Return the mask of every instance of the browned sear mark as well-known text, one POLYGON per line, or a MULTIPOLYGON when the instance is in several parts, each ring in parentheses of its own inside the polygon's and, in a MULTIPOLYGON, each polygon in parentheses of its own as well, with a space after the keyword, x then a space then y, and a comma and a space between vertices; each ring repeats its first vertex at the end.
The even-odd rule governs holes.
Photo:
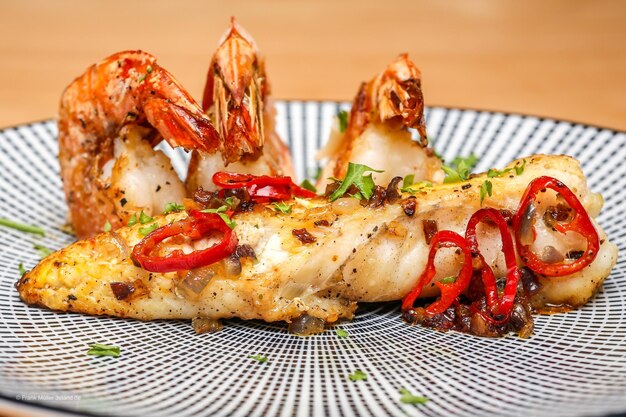
POLYGON ((148 289, 139 278, 133 282, 135 283, 119 282, 111 282, 110 285, 114 295, 117 300, 123 300, 130 301, 130 299, 143 296, 149 293, 148 289))
POLYGON ((408 216, 413 216, 416 210, 417 204, 416 200, 414 197, 408 199, 401 202, 401 205, 404 211, 404 213, 408 216))
POLYGON ((303 228, 301 229, 293 229, 292 232, 293 235, 304 244, 307 244, 314 243, 317 239, 309 233, 306 229, 307 228, 303 228))
POLYGON ((438 226, 436 221, 434 220, 424 220, 422 221, 424 236, 427 244, 430 245, 431 241, 434 236, 438 231, 438 226))

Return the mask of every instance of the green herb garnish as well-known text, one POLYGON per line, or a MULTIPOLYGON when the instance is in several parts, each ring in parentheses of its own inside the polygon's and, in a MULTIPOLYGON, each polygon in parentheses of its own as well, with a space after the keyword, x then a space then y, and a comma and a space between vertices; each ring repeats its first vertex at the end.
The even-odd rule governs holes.
POLYGON ((469 170, 471 170, 475 167, 478 162, 478 157, 474 154, 473 153, 466 157, 455 157, 452 161, 450 166, 459 167, 463 162, 469 170))
POLYGON ((489 169, 487 172, 487 176, 490 178, 499 177, 511 171, 511 169, 509 168, 507 169, 501 170, 493 169, 489 169))
POLYGON ((451 284, 455 282, 456 282, 457 277, 455 276, 450 276, 443 278, 439 280, 440 283, 447 284, 451 284))
POLYGON ((522 164, 520 165, 516 164, 514 167, 515 171, 516 171, 516 175, 521 175, 524 171, 524 170, 526 163, 526 159, 523 159, 522 164))
POLYGON ((184 206, 180 204, 178 204, 174 202, 170 202, 165 205, 164 211, 163 209, 163 214, 168 214, 172 212, 179 212, 183 210, 184 210, 184 206))
POLYGON ((219 215, 222 220, 232 229, 234 229, 236 225, 236 222, 227 215, 226 212, 227 211, 229 207, 225 205, 223 205, 216 209, 206 209, 201 211, 201 212, 206 213, 211 213, 219 215))
POLYGON ((24 267, 22 263, 19 263, 18 268, 18 272, 19 270, 20 277, 24 275, 27 271, 24 267))
POLYGON ((139 222, 142 224, 147 224, 155 220, 154 219, 154 218, 147 215, 142 210, 140 213, 139 222))
POLYGON ((347 338, 349 334, 348 333, 346 330, 339 328, 336 331, 336 335, 340 338, 347 338))
POLYGON ((353 381, 367 380, 367 375, 363 371, 356 369, 353 373, 349 375, 349 379, 353 381))
POLYGON ((224 199, 224 201, 225 205, 230 208, 234 208, 233 207, 235 204, 235 197, 231 196, 224 199))
POLYGON ((154 223, 147 226, 139 228, 139 233, 143 236, 145 236, 157 229, 159 227, 157 223, 154 223))
POLYGON ((339 123, 339 128, 341 133, 344 133, 346 130, 348 125, 348 121, 349 115, 347 111, 341 110, 337 115, 337 116, 339 123))
POLYGON ((420 190, 420 189, 433 186, 432 182, 428 181, 420 181, 416 183, 413 183, 414 179, 414 174, 410 174, 405 176, 403 180, 403 184, 400 192, 414 193, 420 190))
POLYGON ((143 82, 146 79, 147 75, 153 72, 153 68, 150 66, 149 65, 146 69, 146 74, 143 74, 138 80, 139 83, 143 82))
POLYGON ((36 244, 32 247, 39 252, 41 258, 44 258, 48 256, 54 252, 54 251, 42 245, 36 244))
POLYGON ((250 355, 247 357, 253 359, 259 363, 265 363, 269 361, 268 357, 259 354, 255 355, 250 355))
POLYGON ((480 191, 480 204, 482 207, 483 201, 487 195, 490 197, 492 196, 492 185, 491 181, 487 180, 486 180, 481 184, 480 191))
POLYGON ((403 190, 412 186, 414 182, 414 174, 409 174, 404 177, 403 182, 402 190, 403 190))
POLYGON ((5 218, 0 218, 0 226, 8 227, 17 230, 25 232, 42 236, 45 236, 45 232, 43 228, 16 222, 5 218))
POLYGON ((317 181, 318 180, 320 179, 322 174, 322 170, 321 166, 318 166, 316 170, 316 172, 314 176, 313 175, 313 179, 317 181))
POLYGON ((453 160, 449 166, 443 165, 442 168, 446 174, 444 181, 444 183, 453 183, 458 182, 465 181, 469 179, 469 175, 472 169, 478 162, 478 157, 474 154, 469 155, 471 156, 465 157, 457 157, 453 160))
POLYGON ((292 210, 292 206, 285 203, 284 201, 281 201, 277 203, 273 203, 272 206, 278 211, 284 214, 290 214, 292 210))
POLYGON ((104 223, 103 231, 106 232, 110 232, 112 228, 112 227, 109 221, 107 220, 105 224, 104 223))
POLYGON ((364 199, 369 199, 373 193, 375 185, 371 174, 367 176, 363 175, 366 172, 370 171, 380 173, 385 171, 376 170, 365 165, 352 163, 350 161, 346 175, 339 188, 332 193, 329 198, 331 202, 336 200, 344 195, 351 185, 355 185, 364 199))
POLYGON ((453 183, 465 181, 469 179, 469 175, 470 171, 464 161, 461 161, 459 165, 456 168, 443 165, 442 168, 446 174, 446 176, 444 179, 444 183, 453 183))
POLYGON ((120 348, 117 346, 101 344, 96 343, 89 345, 89 349, 87 353, 88 355, 101 356, 105 356, 120 357, 120 348))
POLYGON ((136 225, 138 222, 137 218, 137 214, 135 212, 132 217, 129 220, 127 224, 129 228, 130 227, 136 225))
POLYGON ((426 397, 413 395, 411 392, 404 388, 403 388, 399 391, 401 395, 400 401, 403 403, 408 404, 424 404, 428 402, 428 400, 426 397))
POLYGON ((307 179, 305 179, 301 184, 300 186, 305 189, 306 189, 315 193, 317 193, 317 190, 315 186, 307 179))

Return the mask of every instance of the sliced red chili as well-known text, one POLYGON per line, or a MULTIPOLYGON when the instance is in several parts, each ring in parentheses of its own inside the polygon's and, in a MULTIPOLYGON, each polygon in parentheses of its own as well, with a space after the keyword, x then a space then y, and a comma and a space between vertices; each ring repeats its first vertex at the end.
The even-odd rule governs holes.
POLYGON ((227 172, 218 172, 213 175, 213 180, 214 184, 222 188, 230 189, 237 188, 246 188, 251 198, 257 202, 263 202, 289 200, 294 196, 307 198, 311 198, 317 195, 313 192, 294 184, 290 177, 284 176, 257 176, 249 174, 243 174, 227 172))
POLYGON ((403 299, 402 310, 405 311, 412 308, 415 301, 420 295, 424 287, 431 282, 436 273, 434 262, 436 253, 440 248, 447 247, 458 247, 462 252, 464 256, 463 264, 459 274, 454 283, 445 283, 437 282, 435 283, 441 292, 440 298, 425 309, 426 313, 430 315, 440 314, 447 310, 454 302, 457 298, 468 286, 473 272, 472 263, 472 254, 466 239, 453 231, 444 230, 436 233, 431 240, 430 249, 427 264, 417 283, 410 293, 403 299))
MULTIPOLYGON (((513 226, 518 253, 526 265, 533 271, 546 276, 562 276, 571 274, 581 270, 592 262, 597 255, 600 246, 598 234, 584 207, 573 192, 562 182, 552 177, 543 176, 533 180, 526 189, 513 221, 513 226), (521 224, 524 217, 528 215, 527 211, 532 208, 531 204, 535 201, 537 193, 549 188, 559 193, 574 212, 573 217, 567 222, 555 221, 551 226, 561 234, 570 231, 576 232, 586 238, 587 246, 581 257, 571 262, 546 263, 532 251, 531 244, 522 244, 521 239, 521 224)), ((536 232, 533 224, 531 225, 533 242, 536 237, 536 232)))
POLYGON ((480 262, 481 274, 485 291, 487 305, 493 317, 502 322, 507 320, 513 307, 517 290, 518 283, 520 279, 520 271, 517 264, 513 241, 506 220, 498 210, 491 208, 483 208, 473 214, 468 223, 465 236, 473 255, 477 256, 480 262), (501 297, 498 294, 496 282, 492 268, 486 262, 478 247, 478 242, 476 234, 476 226, 485 218, 490 219, 499 228, 502 244, 502 251, 505 257, 505 262, 507 270, 507 276, 504 291, 501 297))
POLYGON ((217 214, 200 212, 192 210, 189 217, 183 220, 172 223, 159 228, 150 233, 134 247, 131 256, 135 264, 151 272, 169 272, 194 269, 214 263, 232 254, 238 243, 237 236, 229 226, 217 214), (223 234, 220 242, 208 248, 185 254, 182 250, 177 249, 164 256, 157 256, 153 254, 158 245, 167 238, 179 235, 186 236, 193 240, 197 240, 209 235, 214 232, 218 232, 223 234))

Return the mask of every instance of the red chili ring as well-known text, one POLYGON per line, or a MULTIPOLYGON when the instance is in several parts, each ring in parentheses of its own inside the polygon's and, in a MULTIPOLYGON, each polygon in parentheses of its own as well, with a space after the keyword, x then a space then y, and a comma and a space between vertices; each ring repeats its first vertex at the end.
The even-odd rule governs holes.
MULTIPOLYGON (((562 182, 552 177, 544 176, 534 179, 528 186, 521 200, 513 221, 513 226, 518 252, 525 264, 532 270, 542 275, 555 277, 568 275, 579 271, 591 263, 597 255, 600 246, 597 232, 585 209, 574 193, 562 182), (587 239, 587 246, 582 256, 573 262, 569 263, 562 262, 550 264, 544 262, 531 250, 530 245, 522 245, 520 235, 520 224, 529 206, 536 198, 537 193, 549 187, 561 195, 575 212, 574 218, 568 223, 555 223, 553 228, 562 233, 573 231, 582 235, 587 239)), ((536 236, 536 232, 533 224, 532 229, 534 239, 536 236)))
POLYGON ((214 263, 229 256, 235 249, 238 243, 237 236, 233 231, 217 214, 209 213, 202 213, 198 211, 190 211, 190 216, 185 219, 159 228, 150 233, 133 248, 131 258, 135 264, 149 271, 162 273, 193 269, 214 263), (195 240, 199 239, 215 231, 223 233, 223 237, 219 243, 203 250, 198 250, 185 254, 180 250, 175 250, 164 256, 151 256, 152 251, 164 240, 172 236, 183 235, 195 240))
POLYGON ((435 255, 440 248, 445 247, 456 247, 460 248, 464 255, 464 262, 458 277, 454 283, 446 284, 439 282, 435 283, 441 291, 441 297, 425 309, 426 313, 430 315, 440 314, 446 311, 469 284, 473 270, 472 265, 472 254, 466 239, 453 231, 443 230, 435 234, 432 239, 426 268, 420 277, 416 285, 408 295, 403 299, 402 308, 402 312, 412 308, 415 301, 420 295, 425 285, 432 281, 436 273, 434 262, 435 255))
POLYGON ((498 210, 491 208, 483 208, 473 214, 468 223, 465 236, 470 248, 474 254, 478 256, 481 263, 481 272, 488 308, 493 316, 505 316, 505 322, 511 312, 517 292, 517 288, 520 277, 520 272, 517 263, 512 237, 505 219, 498 210), (479 249, 476 233, 476 228, 479 222, 486 217, 490 218, 498 226, 501 237, 502 245, 502 251, 505 257, 505 261, 507 269, 507 276, 505 288, 502 297, 499 297, 495 278, 492 269, 486 262, 479 249))

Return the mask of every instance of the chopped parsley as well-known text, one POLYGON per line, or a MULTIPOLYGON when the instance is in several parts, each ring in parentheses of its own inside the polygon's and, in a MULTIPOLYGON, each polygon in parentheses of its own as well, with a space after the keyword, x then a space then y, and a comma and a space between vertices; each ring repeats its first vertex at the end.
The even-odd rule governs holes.
POLYGON ((409 404, 424 404, 428 402, 428 400, 426 397, 413 395, 411 392, 404 388, 403 388, 399 391, 401 395, 400 400, 402 403, 409 404))
POLYGON ((139 233, 143 236, 145 236, 157 229, 159 227, 158 223, 154 223, 147 226, 139 228, 139 233))
POLYGON ((139 221, 143 226, 143 224, 147 224, 154 221, 154 218, 145 214, 142 209, 142 211, 140 213, 139 221))
POLYGON ((135 213, 129 220, 127 224, 129 228, 137 224, 138 223, 137 214, 135 213))
POLYGON ((225 198, 224 201, 225 205, 230 208, 233 208, 235 204, 235 198, 232 196, 225 198))
POLYGON ((469 175, 473 167, 477 164, 478 160, 477 155, 472 154, 467 157, 456 157, 449 166, 443 165, 442 168, 446 174, 446 177, 444 179, 444 183, 453 183, 465 181, 469 179, 469 175))
POLYGON ((45 236, 45 231, 40 227, 25 224, 14 221, 4 218, 0 218, 0 226, 3 226, 17 230, 25 232, 42 236, 45 236))
POLYGON ((19 263, 18 268, 18 269, 20 276, 23 276, 27 271, 24 267, 22 263, 19 263))
POLYGON ((444 183, 453 183, 465 181, 469 179, 470 170, 463 161, 456 168, 443 165, 442 168, 446 174, 446 176, 444 179, 444 183))
POLYGON ((313 175, 313 179, 317 181, 318 180, 320 179, 322 174, 322 170, 321 166, 318 166, 316 170, 316 172, 314 176, 313 175))
POLYGON ((490 197, 492 196, 492 185, 491 181, 487 180, 486 180, 481 184, 480 191, 480 205, 482 206, 483 202, 487 195, 490 197))
POLYGON ((499 177, 511 171, 511 169, 510 168, 502 170, 492 169, 488 169, 487 174, 488 178, 492 178, 499 177))
POLYGON ((516 175, 521 175, 524 171, 526 163, 526 160, 524 159, 521 164, 516 164, 513 168, 509 168, 501 170, 494 169, 490 169, 487 171, 487 175, 490 179, 491 178, 499 177, 512 171, 515 170, 516 175))
POLYGON ((367 380, 367 375, 363 371, 356 369, 353 373, 349 375, 349 379, 353 381, 367 380))
POLYGON ((268 357, 259 354, 255 355, 250 355, 247 357, 256 361, 261 364, 264 363, 268 362, 268 357))
POLYGON ((141 76, 138 80, 139 83, 143 82, 146 79, 147 75, 153 72, 153 68, 150 66, 149 65, 146 69, 146 73, 141 76))
POLYGON ((89 349, 87 352, 88 355, 101 356, 105 356, 120 357, 120 348, 117 346, 101 344, 96 343, 89 345, 89 349))
POLYGON ((112 228, 112 227, 109 221, 107 220, 105 224, 104 223, 103 231, 106 232, 110 232, 112 228))
POLYGON ((344 195, 351 185, 355 185, 358 190, 360 195, 354 195, 356 197, 368 199, 372 196, 375 185, 372 176, 372 174, 365 176, 364 173, 369 171, 374 172, 381 173, 385 171, 376 170, 365 165, 349 162, 348 169, 346 175, 339 188, 332 193, 329 198, 331 202, 336 200, 344 195))
POLYGON ((170 202, 165 205, 164 211, 163 209, 163 214, 168 214, 172 212, 179 212, 183 210, 184 210, 184 206, 180 204, 178 204, 174 202, 170 202))
POLYGON ((349 334, 348 333, 346 330, 339 328, 336 331, 336 335, 340 338, 347 338, 349 334))
POLYGON ((456 167, 460 166, 461 163, 464 163, 466 167, 470 170, 474 168, 478 162, 479 158, 473 153, 466 157, 455 157, 451 163, 451 166, 455 166, 456 167))
POLYGON ((229 207, 227 205, 223 205, 216 209, 206 209, 201 211, 201 212, 206 213, 211 213, 219 215, 222 220, 232 229, 234 229, 236 225, 236 222, 227 215, 226 212, 227 211, 229 207))
POLYGON ((443 278, 438 281, 441 283, 446 284, 450 284, 456 282, 457 277, 455 276, 449 276, 444 278, 443 278))
POLYGON ((301 184, 300 186, 305 189, 306 189, 315 193, 317 193, 317 190, 315 186, 307 179, 305 179, 301 184))
POLYGON ((272 204, 275 209, 280 212, 284 214, 290 214, 292 210, 292 206, 288 204, 287 204, 283 201, 280 202, 272 204))
POLYGON ((54 251, 42 245, 36 244, 33 247, 34 249, 38 251, 42 259, 48 256, 54 252, 54 251))
POLYGON ((420 181, 416 183, 413 183, 414 179, 414 174, 410 174, 405 176, 403 180, 403 184, 401 188, 401 192, 414 193, 418 191, 423 188, 431 187, 433 186, 432 182, 428 181, 420 181))
POLYGON ((402 190, 403 190, 412 186, 414 182, 414 174, 409 174, 404 177, 403 182, 402 190))
POLYGON ((348 124, 349 115, 347 111, 341 110, 337 115, 337 116, 339 123, 339 128, 341 133, 343 133, 346 131, 348 124))

